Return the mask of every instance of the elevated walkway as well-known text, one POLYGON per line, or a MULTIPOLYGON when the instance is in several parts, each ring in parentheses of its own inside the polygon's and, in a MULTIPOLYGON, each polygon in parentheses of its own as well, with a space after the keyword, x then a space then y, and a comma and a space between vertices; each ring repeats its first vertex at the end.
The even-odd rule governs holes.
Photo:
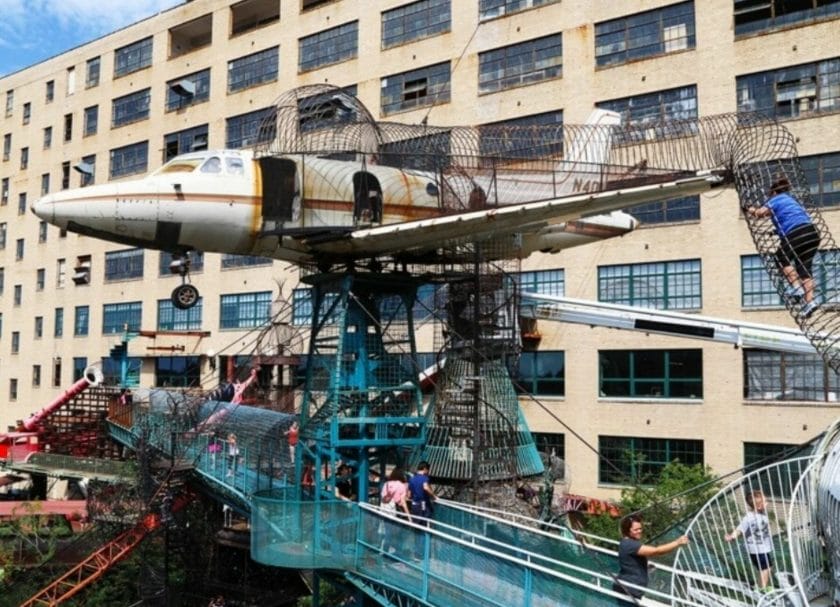
POLYGON ((50 477, 66 479, 82 479, 97 480, 106 482, 133 481, 136 475, 132 463, 92 457, 81 457, 37 452, 30 455, 23 462, 14 462, 7 464, 8 468, 15 471, 33 474, 43 474, 50 477))

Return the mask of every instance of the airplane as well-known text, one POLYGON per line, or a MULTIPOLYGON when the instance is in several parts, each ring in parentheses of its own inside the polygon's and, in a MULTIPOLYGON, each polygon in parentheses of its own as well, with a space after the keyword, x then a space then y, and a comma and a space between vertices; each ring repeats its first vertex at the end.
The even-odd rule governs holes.
MULTIPOLYGON (((638 204, 700 193, 720 184, 720 177, 710 173, 675 172, 643 175, 645 167, 611 167, 607 164, 613 129, 620 121, 617 113, 596 109, 576 136, 566 143, 563 158, 493 160, 492 166, 483 166, 477 152, 468 171, 456 164, 435 170, 411 168, 408 162, 394 162, 395 154, 315 154, 259 154, 247 149, 206 150, 178 155, 144 178, 61 191, 42 196, 30 209, 40 218, 64 230, 122 244, 171 252, 174 256, 173 267, 183 278, 172 294, 173 305, 182 310, 196 305, 200 293, 188 280, 190 251, 262 256, 302 264, 313 264, 325 271, 336 265, 380 264, 383 259, 403 264, 454 262, 472 245, 480 242, 486 251, 499 250, 501 255, 524 258, 536 251, 552 252, 629 232, 639 224, 635 218, 619 210, 638 204)), ((457 126, 438 130, 451 134, 457 126)))

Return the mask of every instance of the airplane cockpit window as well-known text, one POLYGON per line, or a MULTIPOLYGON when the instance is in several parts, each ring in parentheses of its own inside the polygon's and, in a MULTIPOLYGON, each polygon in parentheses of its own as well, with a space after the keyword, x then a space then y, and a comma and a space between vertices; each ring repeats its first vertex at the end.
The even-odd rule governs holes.
POLYGON ((203 159, 201 158, 176 158, 161 167, 156 173, 160 174, 171 173, 178 173, 191 172, 197 168, 201 163, 203 159))
POLYGON ((216 156, 211 156, 201 167, 201 173, 222 173, 222 167, 220 158, 216 156))
POLYGON ((239 157, 229 157, 225 157, 226 167, 228 173, 236 175, 240 175, 244 174, 244 165, 243 160, 239 157))

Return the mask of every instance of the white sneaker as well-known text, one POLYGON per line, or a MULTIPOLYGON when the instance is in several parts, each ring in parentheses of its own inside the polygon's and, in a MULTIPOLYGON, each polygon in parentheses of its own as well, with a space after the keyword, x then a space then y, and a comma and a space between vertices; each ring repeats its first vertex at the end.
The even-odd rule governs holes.
POLYGON ((785 288, 783 293, 786 298, 791 298, 797 300, 801 299, 804 295, 804 289, 800 286, 796 286, 790 285, 785 288))
POLYGON ((800 316, 806 319, 809 318, 818 307, 816 300, 812 300, 812 301, 805 303, 802 307, 799 313, 800 316))

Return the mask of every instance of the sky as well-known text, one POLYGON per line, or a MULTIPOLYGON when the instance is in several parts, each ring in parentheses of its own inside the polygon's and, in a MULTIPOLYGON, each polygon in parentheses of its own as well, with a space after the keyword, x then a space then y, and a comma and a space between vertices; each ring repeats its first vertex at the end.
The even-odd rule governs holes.
POLYGON ((37 63, 176 5, 184 0, 0 0, 0 77, 37 63))

